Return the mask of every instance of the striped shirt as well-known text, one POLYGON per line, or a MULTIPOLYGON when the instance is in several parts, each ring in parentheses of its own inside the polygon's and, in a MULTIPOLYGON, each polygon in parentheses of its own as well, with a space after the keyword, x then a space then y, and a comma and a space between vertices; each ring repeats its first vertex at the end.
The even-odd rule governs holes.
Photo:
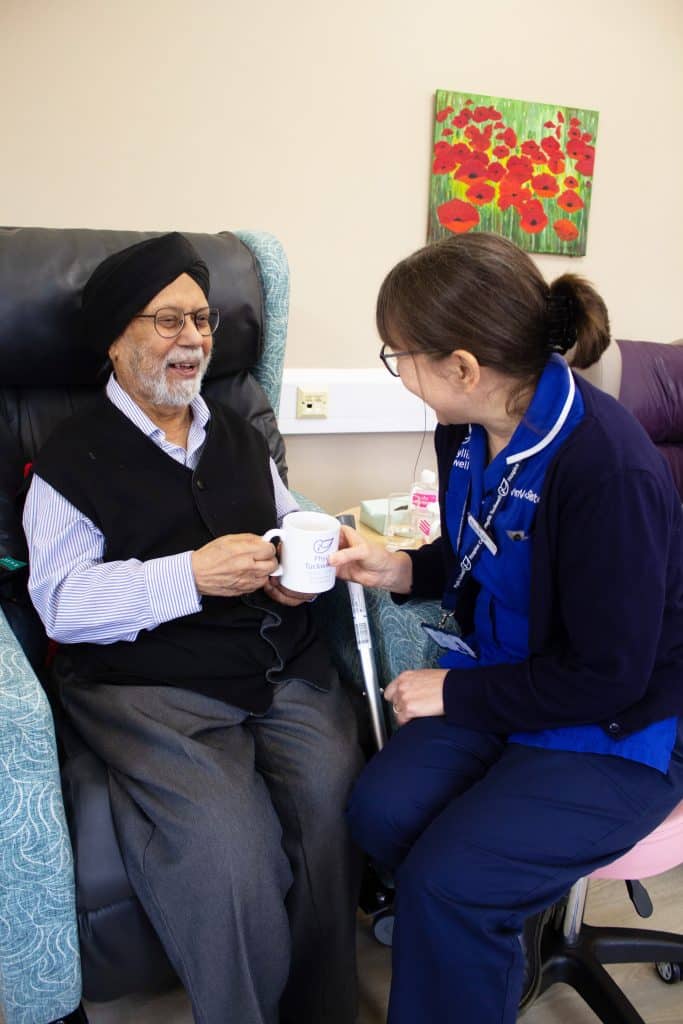
MULTIPOLYGON (((201 603, 192 572, 190 551, 143 561, 137 559, 103 562, 105 537, 92 522, 38 475, 34 474, 26 499, 23 522, 30 552, 29 593, 49 636, 61 643, 89 642, 107 644, 122 641, 134 641, 141 630, 150 630, 162 623, 201 610, 201 603)), ((211 412, 200 395, 190 405, 192 417, 186 449, 167 441, 164 433, 118 384, 112 373, 106 387, 107 397, 128 419, 170 457, 193 470, 197 467, 211 412)), ((298 505, 280 479, 275 463, 270 459, 270 466, 273 482, 278 526, 284 515, 297 509, 298 505)))

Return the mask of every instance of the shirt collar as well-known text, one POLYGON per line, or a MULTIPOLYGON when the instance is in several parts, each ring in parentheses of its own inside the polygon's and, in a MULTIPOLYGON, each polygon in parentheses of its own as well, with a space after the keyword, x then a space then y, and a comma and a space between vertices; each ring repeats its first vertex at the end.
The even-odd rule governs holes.
MULTIPOLYGON (((106 394, 110 401, 136 426, 148 437, 161 436, 165 433, 149 418, 127 392, 120 387, 112 371, 106 386, 106 394)), ((193 423, 203 430, 206 426, 210 418, 210 412, 202 396, 198 395, 190 404, 190 409, 193 423)))
POLYGON ((553 354, 542 373, 529 407, 509 442, 505 461, 508 466, 525 460, 537 454, 549 445, 561 430, 571 410, 575 395, 576 387, 573 376, 566 361, 559 355, 553 354))

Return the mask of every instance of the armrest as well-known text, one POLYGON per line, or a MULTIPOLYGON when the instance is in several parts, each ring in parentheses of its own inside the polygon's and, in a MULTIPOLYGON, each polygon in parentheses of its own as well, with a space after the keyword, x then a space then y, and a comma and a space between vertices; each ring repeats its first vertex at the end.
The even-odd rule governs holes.
POLYGON ((54 728, 48 701, 5 617, 0 610, 0 1005, 6 1024, 41 1024, 72 1012, 81 1000, 81 978, 75 904, 72 855, 62 802, 54 728))

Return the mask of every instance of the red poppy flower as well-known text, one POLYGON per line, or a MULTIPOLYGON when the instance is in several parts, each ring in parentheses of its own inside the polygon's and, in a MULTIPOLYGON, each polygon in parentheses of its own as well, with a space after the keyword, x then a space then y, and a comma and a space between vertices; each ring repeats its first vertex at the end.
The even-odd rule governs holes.
POLYGON ((453 135, 453 130, 449 128, 444 128, 442 131, 442 136, 449 136, 453 135))
POLYGON ((569 137, 573 139, 581 139, 581 130, 577 127, 571 127, 569 131, 569 137))
POLYGON ((575 116, 571 118, 569 123, 572 127, 581 125, 580 124, 580 119, 575 116))
POLYGON ((485 151, 490 145, 490 132, 482 131, 472 124, 465 129, 465 135, 469 140, 472 148, 479 151, 485 151))
POLYGON ((547 164, 549 170, 552 174, 557 175, 563 173, 565 169, 565 161, 559 157, 553 157, 548 159, 547 164))
POLYGON ((462 142, 454 144, 451 148, 458 163, 462 162, 472 156, 472 152, 468 146, 462 142))
POLYGON ((549 129, 553 129, 556 127, 554 122, 550 120, 544 123, 544 127, 549 129))
POLYGON ((575 166, 575 170, 585 176, 592 176, 594 170, 595 148, 590 146, 586 146, 584 153, 576 162, 575 166))
POLYGON ((486 180, 486 166, 479 161, 470 159, 463 163, 453 176, 456 180, 468 182, 472 183, 486 180))
POLYGON ((502 115, 492 106, 485 107, 483 106, 479 106, 474 109, 473 116, 474 121, 480 123, 486 121, 496 121, 500 119, 502 115))
POLYGON ((589 142, 593 139, 592 133, 586 132, 584 132, 581 137, 583 142, 589 142))
POLYGON ((557 139, 553 136, 546 136, 541 141, 541 147, 549 156, 557 156, 561 150, 557 139))
POLYGON ((507 146, 511 149, 515 148, 517 144, 517 136, 514 130, 510 127, 505 129, 501 137, 503 144, 507 146))
POLYGON ((497 182, 502 180, 506 174, 506 169, 500 162, 494 162, 488 165, 486 173, 487 180, 497 182))
POLYGON ((557 199, 557 205, 562 209, 568 212, 574 212, 584 208, 584 203, 580 196, 573 190, 566 190, 557 199))
POLYGON ((527 157, 518 157, 513 155, 508 159, 507 166, 508 174, 513 177, 519 182, 523 182, 529 180, 533 173, 533 164, 527 157))
POLYGON ((571 139, 566 146, 567 154, 571 159, 576 160, 582 158, 584 155, 587 147, 580 139, 571 139))
POLYGON ((532 199, 524 205, 520 212, 520 220, 519 225, 521 229, 528 233, 538 233, 544 229, 549 222, 540 200, 532 199))
POLYGON ((555 179, 551 174, 539 174, 531 178, 531 185, 535 193, 540 196, 551 198, 559 193, 559 188, 555 179))
POLYGON ((488 159, 487 155, 483 152, 479 151, 471 152, 470 159, 476 162, 478 162, 484 165, 488 165, 488 159))
POLYGON ((501 159, 502 159, 509 155, 510 150, 506 146, 498 145, 493 150, 493 155, 501 159))
POLYGON ((577 226, 567 219, 559 219, 553 223, 553 228, 560 239, 565 242, 572 241, 578 237, 579 232, 577 226))
POLYGON ((535 140, 528 140, 522 143, 521 149, 522 153, 531 158, 533 154, 539 152, 540 148, 538 144, 535 140))
POLYGON ((437 216, 442 226, 453 233, 463 233, 469 231, 479 223, 479 214, 476 207, 457 199, 453 199, 437 207, 437 216))
POLYGON ((452 119, 452 123, 455 127, 460 128, 464 128, 469 121, 469 117, 465 117, 463 112, 452 119))
POLYGON ((557 117, 559 122, 563 124, 564 124, 565 120, 564 116, 562 112, 558 110, 557 113, 557 117))
POLYGON ((578 180, 572 175, 567 175, 564 180, 564 187, 568 189, 576 189, 579 184, 578 180))
POLYGON ((471 106, 469 105, 473 105, 473 101, 471 99, 467 99, 466 101, 466 105, 471 106))
POLYGON ((477 205, 482 206, 491 201, 495 195, 495 189, 490 185, 484 182, 480 182, 472 185, 467 189, 466 198, 477 205))
POLYGON ((558 126, 555 131, 555 137, 559 140, 561 137, 561 126, 558 125, 558 126))
POLYGON ((437 122, 441 122, 445 121, 448 116, 453 112, 453 106, 447 106, 436 113, 436 118, 437 122))
POLYGON ((452 147, 446 143, 442 144, 448 148, 442 149, 436 153, 432 168, 432 173, 436 175, 450 173, 460 162, 454 152, 455 147, 452 147))
POLYGON ((532 193, 520 183, 517 179, 508 177, 500 182, 500 191, 497 204, 501 210, 505 210, 512 206, 519 210, 532 200, 532 193))

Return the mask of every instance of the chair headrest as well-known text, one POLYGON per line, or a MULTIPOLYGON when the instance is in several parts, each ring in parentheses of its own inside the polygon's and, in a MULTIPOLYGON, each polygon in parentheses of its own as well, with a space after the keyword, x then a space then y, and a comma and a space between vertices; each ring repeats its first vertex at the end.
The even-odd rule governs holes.
MULTIPOLYGON (((80 301, 82 287, 98 263, 111 253, 161 232, 143 232, 77 229, 0 228, 0 360, 3 388, 31 388, 90 387, 97 383, 101 362, 86 344, 82 328, 80 301)), ((214 354, 206 379, 216 380, 254 366, 261 355, 263 314, 260 283, 251 251, 230 231, 216 234, 186 233, 209 267, 211 278, 211 304, 221 309, 221 322, 214 340, 214 354)))

